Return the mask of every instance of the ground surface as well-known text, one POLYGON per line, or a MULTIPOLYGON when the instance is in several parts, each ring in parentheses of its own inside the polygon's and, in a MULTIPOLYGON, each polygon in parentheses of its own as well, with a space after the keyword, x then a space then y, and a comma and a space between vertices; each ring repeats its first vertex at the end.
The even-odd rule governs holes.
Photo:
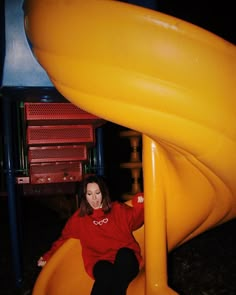
MULTIPOLYGON (((236 219, 225 224, 201 235, 173 251, 169 256, 169 284, 181 295, 236 295, 236 219)), ((32 289, 39 272, 36 263, 38 258, 43 252, 47 250, 51 243, 58 236, 65 221, 58 214, 34 199, 26 198, 22 203, 22 217, 23 221, 22 232, 22 251, 23 255, 22 260, 24 281, 21 289, 15 289, 14 277, 12 273, 12 269, 9 232, 7 202, 3 199, 0 200, 0 230, 1 234, 0 249, 0 295, 28 295, 32 294, 32 289)))

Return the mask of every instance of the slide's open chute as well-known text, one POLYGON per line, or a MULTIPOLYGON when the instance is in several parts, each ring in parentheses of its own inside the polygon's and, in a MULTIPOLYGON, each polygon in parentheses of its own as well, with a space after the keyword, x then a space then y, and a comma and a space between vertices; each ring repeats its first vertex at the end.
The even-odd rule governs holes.
MULTIPOLYGON (((72 103, 89 112, 110 121, 143 133, 143 169, 145 200, 145 226, 144 235, 138 233, 142 247, 145 243, 145 269, 129 288, 128 294, 166 294, 176 294, 167 286, 166 252, 209 229, 236 217, 236 102, 235 98, 236 82, 236 47, 223 39, 194 25, 173 17, 148 9, 116 1, 100 0, 28 0, 25 4, 25 27, 26 33, 32 44, 33 53, 46 72, 57 89, 72 103)), ((70 240, 58 251, 39 276, 34 289, 34 295, 60 295, 89 294, 92 283, 84 272, 78 248, 78 241, 70 240)))

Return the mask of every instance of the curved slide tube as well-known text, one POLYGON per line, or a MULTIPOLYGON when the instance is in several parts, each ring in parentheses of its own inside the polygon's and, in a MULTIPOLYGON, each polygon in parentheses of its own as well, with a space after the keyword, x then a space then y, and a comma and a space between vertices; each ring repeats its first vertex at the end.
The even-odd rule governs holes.
MULTIPOLYGON (((55 87, 72 103, 87 111, 112 122, 143 133, 143 167, 145 202, 145 225, 143 247, 145 243, 145 270, 129 289, 128 294, 177 294, 167 285, 167 252, 205 231, 236 217, 236 102, 234 98, 236 87, 236 46, 205 30, 176 18, 158 12, 117 1, 100 0, 28 0, 25 4, 25 30, 32 44, 33 52, 38 61, 46 71, 55 87), (136 291, 131 290, 139 286, 136 291)), ((82 264, 81 258, 74 259, 78 243, 69 241, 55 256, 42 271, 35 286, 34 295, 44 295, 89 294, 91 283, 86 281, 83 270, 70 272, 70 268, 74 270, 76 262, 82 264), (76 278, 74 290, 69 287, 73 276, 84 276, 81 282, 76 278)))

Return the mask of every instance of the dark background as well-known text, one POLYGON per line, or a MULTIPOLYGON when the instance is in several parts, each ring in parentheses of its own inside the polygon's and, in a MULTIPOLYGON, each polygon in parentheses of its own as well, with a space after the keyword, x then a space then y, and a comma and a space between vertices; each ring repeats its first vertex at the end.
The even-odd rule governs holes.
POLYGON ((236 36, 235 31, 236 27, 235 8, 235 2, 231 0, 220 1, 202 0, 188 0, 162 0, 150 1, 133 0, 129 1, 122 1, 125 2, 132 3, 136 3, 141 6, 145 3, 147 3, 146 5, 155 9, 159 11, 182 19, 199 26, 214 33, 231 42, 235 44, 236 42, 236 36))

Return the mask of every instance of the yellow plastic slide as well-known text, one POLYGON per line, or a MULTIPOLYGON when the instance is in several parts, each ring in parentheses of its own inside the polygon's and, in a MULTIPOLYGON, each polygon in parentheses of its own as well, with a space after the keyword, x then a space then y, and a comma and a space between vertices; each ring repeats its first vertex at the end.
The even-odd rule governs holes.
MULTIPOLYGON (((145 268, 137 279, 133 281, 128 290, 128 295, 177 294, 167 285, 167 252, 205 231, 236 217, 236 46, 205 30, 181 20, 155 11, 116 1, 100 0, 27 0, 25 7, 25 30, 32 44, 35 57, 46 71, 55 87, 72 103, 87 111, 112 122, 143 133, 143 162, 145 205, 145 228, 136 233, 143 248, 145 244, 145 268)), ((79 241, 69 240, 58 251, 40 274, 34 288, 33 295, 89 295, 92 283, 84 271, 80 251, 79 241)))

